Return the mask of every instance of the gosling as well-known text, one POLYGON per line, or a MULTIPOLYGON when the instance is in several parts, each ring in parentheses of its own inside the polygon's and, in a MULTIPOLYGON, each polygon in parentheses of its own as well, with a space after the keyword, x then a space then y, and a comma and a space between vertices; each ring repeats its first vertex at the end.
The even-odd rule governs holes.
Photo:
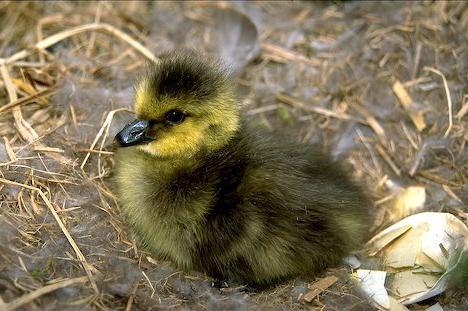
POLYGON ((115 138, 121 147, 116 153, 115 183, 123 214, 146 247, 160 259, 169 260, 180 269, 201 271, 217 280, 229 280, 255 287, 269 286, 293 277, 301 276, 309 279, 326 268, 339 264, 342 258, 361 244, 370 224, 370 204, 360 187, 353 183, 346 172, 315 147, 282 139, 272 134, 262 134, 242 120, 231 81, 225 69, 217 62, 193 53, 178 52, 162 56, 159 62, 150 65, 148 72, 137 84, 135 103, 136 120, 128 124, 115 138))

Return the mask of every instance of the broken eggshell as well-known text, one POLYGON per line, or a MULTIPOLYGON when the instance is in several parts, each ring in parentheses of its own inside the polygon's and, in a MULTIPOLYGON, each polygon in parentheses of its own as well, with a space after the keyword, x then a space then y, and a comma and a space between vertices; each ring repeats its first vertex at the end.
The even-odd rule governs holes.
POLYGON ((378 256, 383 259, 384 267, 389 274, 386 285, 391 291, 392 295, 405 305, 415 303, 442 293, 446 289, 448 281, 461 259, 462 254, 466 254, 468 246, 468 228, 463 222, 451 214, 446 213, 426 212, 410 216, 389 227, 378 234, 368 242, 368 256, 378 256))
POLYGON ((364 269, 358 269, 354 276, 357 280, 363 292, 372 299, 376 306, 385 309, 390 309, 390 300, 387 291, 385 287, 385 281, 387 272, 385 271, 368 270, 364 269))

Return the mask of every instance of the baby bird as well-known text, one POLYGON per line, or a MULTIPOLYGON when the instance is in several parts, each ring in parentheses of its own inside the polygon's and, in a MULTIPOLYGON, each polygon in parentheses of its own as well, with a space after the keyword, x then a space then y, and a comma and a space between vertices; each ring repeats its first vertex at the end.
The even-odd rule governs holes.
POLYGON ((121 146, 116 153, 115 179, 117 192, 125 218, 149 250, 160 258, 172 261, 178 268, 201 271, 218 280, 230 280, 253 286, 268 286, 295 276, 311 277, 327 267, 339 264, 341 259, 361 243, 370 225, 370 204, 360 188, 354 184, 343 170, 315 147, 284 140, 271 134, 262 134, 242 120, 231 82, 227 73, 218 63, 193 53, 179 52, 162 56, 159 62, 151 65, 147 73, 137 85, 135 107, 137 119, 126 126, 115 138, 121 146))

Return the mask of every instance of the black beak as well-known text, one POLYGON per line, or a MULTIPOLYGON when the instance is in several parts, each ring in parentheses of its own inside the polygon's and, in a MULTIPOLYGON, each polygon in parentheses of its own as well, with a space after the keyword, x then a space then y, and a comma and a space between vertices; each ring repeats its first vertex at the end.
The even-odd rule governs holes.
POLYGON ((144 143, 153 140, 151 137, 146 136, 148 127, 149 127, 149 122, 145 120, 135 120, 128 124, 117 134, 115 138, 121 147, 126 147, 130 146, 144 143))

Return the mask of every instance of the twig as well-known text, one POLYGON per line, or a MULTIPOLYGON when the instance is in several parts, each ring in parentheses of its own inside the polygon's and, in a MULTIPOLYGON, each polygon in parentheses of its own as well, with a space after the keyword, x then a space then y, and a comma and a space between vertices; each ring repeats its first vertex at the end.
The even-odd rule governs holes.
POLYGON ((315 59, 311 59, 297 52, 293 51, 290 50, 280 46, 267 43, 263 43, 262 48, 269 53, 274 57, 286 60, 289 60, 304 63, 315 66, 317 66, 321 65, 321 61, 315 59))
POLYGON ((468 95, 465 95, 464 98, 465 101, 462 107, 458 112, 456 116, 458 119, 462 119, 464 116, 468 111, 468 95))
POLYGON ((257 108, 252 109, 246 112, 246 115, 250 116, 255 115, 261 113, 272 111, 277 109, 281 106, 278 104, 271 104, 273 105, 269 105, 257 108))
POLYGON ((378 162, 374 152, 373 152, 371 147, 369 143, 365 140, 361 131, 359 128, 356 128, 356 132, 358 135, 361 141, 365 147, 368 151, 371 157, 373 163, 376 169, 379 173, 382 171, 380 166, 378 162))
POLYGON ((376 149, 377 151, 392 169, 397 176, 401 176, 401 172, 391 158, 386 152, 382 146, 378 145, 377 144, 376 149))
POLYGON ((150 287, 152 291, 151 298, 153 297, 155 293, 155 289, 146 273, 143 271, 141 271, 144 277, 149 284, 150 287))
POLYGON ((0 107, 0 113, 4 112, 17 106, 22 105, 28 104, 33 102, 38 98, 51 95, 55 92, 56 88, 52 87, 38 92, 33 94, 16 100, 5 105, 0 107))
POLYGON ((127 302, 126 308, 125 311, 131 311, 132 309, 133 304, 136 293, 138 288, 139 282, 139 280, 134 282, 131 294, 127 302))
POLYGON ((328 276, 322 279, 321 279, 310 285, 310 291, 306 293, 303 297, 303 299, 307 302, 312 302, 313 299, 332 285, 338 281, 338 278, 335 276, 328 276))
POLYGON ((343 120, 353 120, 355 119, 351 116, 347 114, 343 113, 338 113, 324 108, 318 107, 311 107, 307 105, 301 101, 287 95, 281 94, 277 94, 276 98, 280 101, 284 103, 288 104, 292 106, 296 106, 302 109, 324 115, 326 116, 335 118, 343 120))
MULTIPOLYGON (((105 130, 109 127, 113 119, 113 117, 116 112, 125 111, 131 112, 129 109, 125 108, 118 108, 120 109, 113 110, 109 112, 103 124, 97 134, 90 147, 90 153, 89 151, 85 157, 85 158, 80 166, 81 169, 83 169, 90 156, 91 153, 97 143, 99 139, 103 134, 105 130)), ((105 139, 107 135, 103 138, 105 139)))
MULTIPOLYGON (((96 36, 96 32, 92 32, 87 49, 85 54, 86 54, 87 57, 90 57, 95 44, 96 36)), ((101 18, 103 5, 103 2, 99 2, 98 4, 98 8, 97 8, 95 17, 94 22, 95 23, 99 23, 101 18)))
MULTIPOLYGON (((17 105, 13 109, 13 114, 15 122, 15 125, 23 138, 30 142, 34 141, 38 136, 37 134, 27 122, 23 119, 21 110, 17 105)), ((12 81, 8 71, 5 64, 2 64, 0 60, 0 71, 7 90, 8 95, 11 102, 16 102, 18 99, 15 87, 12 81)))
POLYGON ((448 110, 449 118, 449 125, 444 135, 444 138, 446 138, 450 132, 452 128, 453 124, 452 111, 452 103, 447 81, 443 73, 436 69, 431 67, 424 67, 424 70, 432 72, 442 77, 445 91, 447 99, 448 110))
POLYGON ((49 209, 70 244, 74 250, 80 262, 84 269, 87 274, 93 288, 96 293, 99 293, 97 286, 88 264, 85 257, 72 237, 59 216, 58 215, 55 209, 42 190, 36 187, 31 186, 19 183, 9 180, 0 177, 0 183, 8 184, 17 186, 25 188, 30 190, 37 191, 40 196, 49 209))
MULTIPOLYGON (((129 45, 149 59, 155 62, 159 61, 157 57, 147 48, 127 34, 111 25, 103 23, 93 23, 91 24, 87 24, 71 28, 48 37, 38 42, 33 47, 41 50, 53 45, 69 37, 88 31, 103 31, 115 36, 129 44, 129 45)), ((6 59, 0 59, 0 64, 4 63, 7 65, 24 58, 32 54, 32 49, 26 49, 12 55, 6 59)))
POLYGON ((423 46, 421 42, 417 42, 416 49, 416 51, 412 69, 411 78, 414 80, 418 71, 418 69, 420 61, 422 49, 423 46))
POLYGON ((82 152, 93 153, 109 155, 113 155, 115 153, 111 151, 98 150, 90 149, 78 149, 74 151, 78 152, 82 152))
POLYGON ((412 99, 400 81, 397 80, 393 85, 393 90, 397 97, 400 102, 409 115, 412 121, 416 127, 418 131, 422 131, 426 126, 425 122, 424 117, 421 111, 412 111, 411 108, 413 101, 412 99))
POLYGON ((402 128, 404 133, 406 136, 412 147, 416 150, 418 150, 419 149, 417 145, 412 138, 404 122, 400 122, 402 128))
POLYGON ((377 136, 380 142, 383 146, 387 146, 388 144, 388 140, 384 129, 377 120, 368 110, 356 103, 352 106, 356 111, 357 109, 358 113, 362 115, 365 119, 366 124, 370 127, 377 136))
POLYGON ((7 154, 9 158, 12 163, 17 161, 17 158, 11 146, 7 137, 3 137, 5 147, 7 154))
MULTIPOLYGON (((6 304, 4 304, 4 308, 0 308, 0 310, 8 311, 12 311, 38 298, 39 297, 59 289, 72 285, 86 282, 88 278, 85 276, 83 276, 62 281, 48 285, 33 291, 18 298, 6 304)), ((2 303, 0 301, 0 307, 2 307, 2 303)))

